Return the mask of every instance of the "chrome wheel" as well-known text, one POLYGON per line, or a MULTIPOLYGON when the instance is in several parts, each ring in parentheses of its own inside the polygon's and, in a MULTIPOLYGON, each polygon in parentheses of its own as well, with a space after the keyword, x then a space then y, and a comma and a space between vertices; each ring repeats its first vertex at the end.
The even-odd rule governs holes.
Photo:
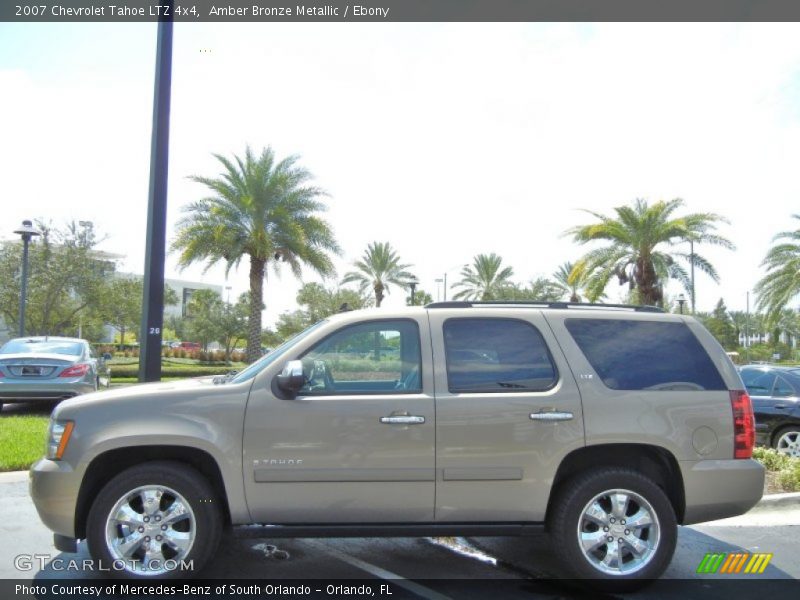
POLYGON ((778 439, 776 445, 776 450, 781 453, 794 457, 800 457, 800 431, 794 430, 789 430, 782 433, 778 439))
POLYGON ((117 500, 106 519, 105 542, 113 562, 112 568, 117 571, 124 571, 138 575, 160 575, 175 568, 191 551, 197 531, 195 515, 188 501, 177 492, 168 487, 159 485, 147 485, 133 489, 117 500))
POLYGON ((660 539, 660 528, 657 514, 648 501, 639 494, 623 489, 615 489, 602 492, 589 501, 582 511, 577 527, 578 545, 585 559, 597 570, 606 575, 625 575, 637 572, 649 564, 657 551, 660 539))

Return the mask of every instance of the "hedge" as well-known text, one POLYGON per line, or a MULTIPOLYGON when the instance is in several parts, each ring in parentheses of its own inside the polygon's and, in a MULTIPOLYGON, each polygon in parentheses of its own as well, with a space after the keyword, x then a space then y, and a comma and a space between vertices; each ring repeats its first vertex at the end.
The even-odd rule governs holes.
MULTIPOLYGON (((174 366, 162 367, 161 371, 161 375, 167 377, 195 377, 213 375, 226 374, 236 369, 235 367, 225 366, 188 365, 186 366, 174 366)), ((138 376, 138 365, 128 366, 116 366, 112 364, 111 369, 112 381, 122 378, 134 378, 138 376)))

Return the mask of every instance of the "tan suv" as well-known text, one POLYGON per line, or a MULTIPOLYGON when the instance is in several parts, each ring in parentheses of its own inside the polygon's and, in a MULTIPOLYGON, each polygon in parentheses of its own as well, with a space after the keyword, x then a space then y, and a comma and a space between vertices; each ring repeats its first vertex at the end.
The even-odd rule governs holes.
POLYGON ((268 537, 451 535, 521 535, 547 529, 569 577, 601 579, 608 588, 630 588, 662 574, 675 549, 677 526, 737 515, 750 509, 762 496, 764 470, 751 457, 755 431, 751 405, 736 369, 714 338, 695 319, 642 307, 561 304, 493 304, 449 302, 399 310, 365 310, 340 314, 318 323, 232 377, 149 384, 96 393, 59 404, 52 416, 48 454, 31 469, 31 493, 43 522, 54 531, 57 548, 74 552, 77 539, 86 539, 92 556, 118 575, 177 577, 201 568, 214 553, 225 524, 271 524, 268 537))

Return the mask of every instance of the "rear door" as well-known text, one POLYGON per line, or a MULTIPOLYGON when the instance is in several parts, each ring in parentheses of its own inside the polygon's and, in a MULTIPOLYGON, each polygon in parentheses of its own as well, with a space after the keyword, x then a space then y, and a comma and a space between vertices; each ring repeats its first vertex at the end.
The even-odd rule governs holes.
POLYGON ((440 522, 518 521, 543 521, 552 481, 563 456, 584 445, 582 409, 577 386, 554 337, 538 310, 522 309, 512 312, 488 308, 451 310, 429 309, 436 370, 435 374, 437 423, 436 434, 437 445, 436 520, 440 522))

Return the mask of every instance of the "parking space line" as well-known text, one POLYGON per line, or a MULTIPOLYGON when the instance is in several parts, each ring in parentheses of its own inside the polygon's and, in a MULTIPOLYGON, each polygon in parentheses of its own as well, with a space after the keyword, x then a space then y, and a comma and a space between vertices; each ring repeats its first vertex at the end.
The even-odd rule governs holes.
POLYGON ((338 559, 364 571, 380 579, 389 580, 395 584, 423 598, 430 600, 451 600, 450 597, 440 594, 426 587, 409 580, 397 574, 357 558, 337 549, 316 541, 304 540, 307 544, 316 548, 338 559))

